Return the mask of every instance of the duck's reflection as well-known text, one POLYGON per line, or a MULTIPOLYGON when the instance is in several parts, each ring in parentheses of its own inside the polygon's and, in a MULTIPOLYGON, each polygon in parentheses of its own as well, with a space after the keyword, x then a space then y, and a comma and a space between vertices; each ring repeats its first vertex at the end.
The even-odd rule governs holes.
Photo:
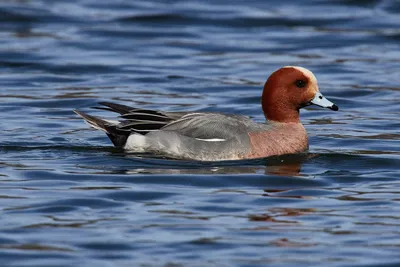
POLYGON ((133 155, 127 154, 123 156, 130 159, 135 163, 132 169, 119 170, 118 173, 135 174, 264 174, 284 176, 301 176, 301 165, 314 155, 303 153, 305 154, 287 155, 262 159, 237 161, 215 162, 198 162, 171 160, 151 158, 141 155, 133 155))

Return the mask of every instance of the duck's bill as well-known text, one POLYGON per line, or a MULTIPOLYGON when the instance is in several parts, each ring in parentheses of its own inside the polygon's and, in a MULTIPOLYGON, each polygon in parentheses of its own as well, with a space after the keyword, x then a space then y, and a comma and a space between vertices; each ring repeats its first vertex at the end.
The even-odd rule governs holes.
POLYGON ((327 99, 319 92, 317 92, 315 96, 311 101, 311 104, 313 104, 321 107, 328 108, 332 110, 336 111, 339 109, 337 105, 336 105, 327 99))

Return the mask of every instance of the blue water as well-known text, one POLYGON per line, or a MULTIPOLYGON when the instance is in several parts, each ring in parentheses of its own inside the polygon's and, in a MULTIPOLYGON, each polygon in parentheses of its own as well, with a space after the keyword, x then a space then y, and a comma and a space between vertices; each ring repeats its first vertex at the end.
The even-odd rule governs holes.
POLYGON ((0 1, 0 266, 267 266, 400 266, 400 4, 397 0, 217 1, 130 1, 126 0, 112 1, 79 0, 75 1, 0 1), (259 122, 264 119, 259 105, 262 85, 271 72, 284 65, 298 65, 309 68, 317 76, 322 93, 341 108, 338 112, 316 108, 302 109, 301 118, 309 134, 310 150, 308 154, 214 164, 162 159, 151 155, 131 155, 114 148, 103 133, 90 128, 71 111, 78 109, 102 116, 108 113, 88 109, 100 101, 110 100, 126 105, 170 111, 214 111, 249 115, 259 122))

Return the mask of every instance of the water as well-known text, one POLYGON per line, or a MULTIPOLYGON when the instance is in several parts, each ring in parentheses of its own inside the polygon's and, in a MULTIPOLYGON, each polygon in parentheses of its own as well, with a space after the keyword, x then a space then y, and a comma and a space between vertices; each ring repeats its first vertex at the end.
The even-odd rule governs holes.
POLYGON ((400 6, 397 0, 220 1, 93 1, 16 1, 0 1, 0 266, 165 266, 400 266, 400 86, 400 6), (100 101, 109 100, 140 107, 167 110, 217 111, 248 115, 259 121, 264 120, 259 105, 262 85, 272 71, 284 65, 300 65, 311 69, 317 75, 322 93, 341 107, 339 112, 315 108, 304 109, 301 116, 310 138, 310 151, 306 154, 248 161, 209 164, 164 159, 147 155, 128 155, 112 147, 105 134, 91 129, 70 110, 77 109, 105 116, 105 112, 87 109, 100 101))

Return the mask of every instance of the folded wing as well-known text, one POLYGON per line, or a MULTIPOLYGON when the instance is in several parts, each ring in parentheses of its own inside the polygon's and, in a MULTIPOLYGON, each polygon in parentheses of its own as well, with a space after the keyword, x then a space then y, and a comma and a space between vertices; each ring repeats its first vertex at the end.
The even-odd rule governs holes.
POLYGON ((185 136, 206 140, 217 139, 227 139, 246 133, 251 128, 255 126, 255 124, 249 117, 237 115, 232 115, 217 113, 190 113, 183 116, 179 119, 171 122, 160 129, 164 131, 173 131, 185 136))
MULTIPOLYGON (((254 122, 247 116, 235 115, 218 113, 186 112, 163 112, 159 111, 135 108, 109 102, 99 102, 105 107, 96 107, 99 109, 109 110, 120 114, 122 119, 116 127, 120 130, 137 132, 144 135, 148 133, 160 130, 165 131, 171 131, 185 136, 204 140, 227 139, 259 129, 261 125, 254 122)), ((268 125, 263 126, 268 127, 268 125)))

